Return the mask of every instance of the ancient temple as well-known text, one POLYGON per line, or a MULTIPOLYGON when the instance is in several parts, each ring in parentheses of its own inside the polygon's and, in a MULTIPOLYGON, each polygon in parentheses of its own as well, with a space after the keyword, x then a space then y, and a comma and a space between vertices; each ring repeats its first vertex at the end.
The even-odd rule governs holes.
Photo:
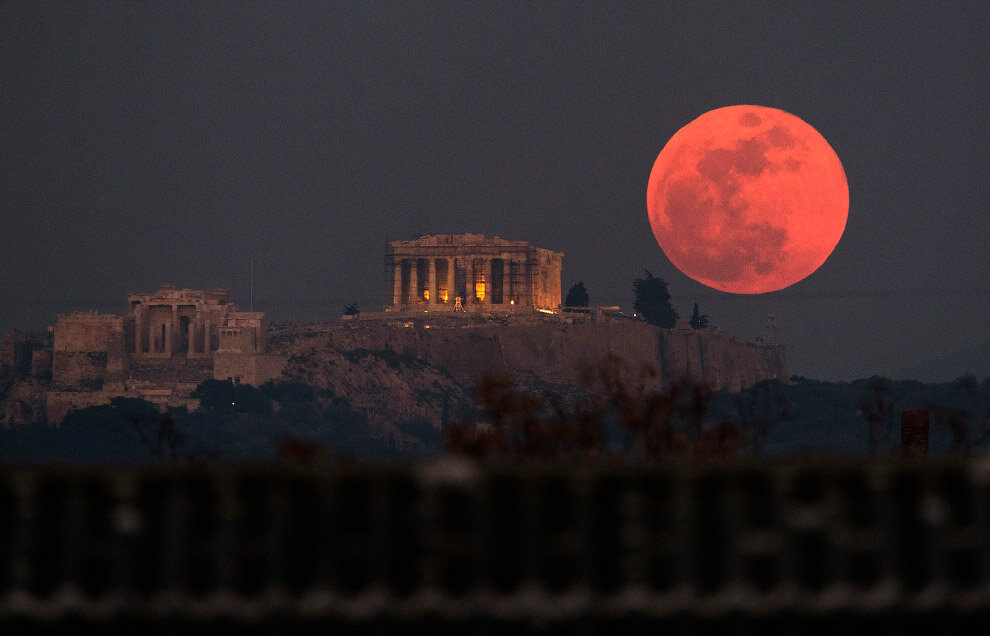
POLYGON ((231 300, 230 292, 224 289, 210 290, 176 289, 169 285, 163 285, 156 292, 128 295, 128 312, 124 319, 129 337, 129 351, 138 358, 171 358, 177 356, 192 358, 212 358, 215 351, 233 350, 255 353, 264 351, 266 330, 263 312, 238 312, 231 300))
POLYGON ((51 360, 52 390, 47 392, 46 405, 48 421, 59 422, 69 410, 107 403, 115 397, 135 397, 160 405, 196 407, 188 394, 202 381, 211 378, 258 386, 280 375, 288 357, 268 352, 267 327, 264 312, 238 311, 227 289, 203 290, 179 289, 165 284, 154 292, 129 294, 125 316, 88 312, 60 315, 50 330, 53 338, 51 360))
POLYGON ((481 234, 441 234, 391 242, 389 254, 394 275, 392 311, 419 309, 443 311, 507 312, 541 310, 557 310, 561 303, 562 253, 535 247, 524 241, 509 241, 497 237, 489 238, 481 234))

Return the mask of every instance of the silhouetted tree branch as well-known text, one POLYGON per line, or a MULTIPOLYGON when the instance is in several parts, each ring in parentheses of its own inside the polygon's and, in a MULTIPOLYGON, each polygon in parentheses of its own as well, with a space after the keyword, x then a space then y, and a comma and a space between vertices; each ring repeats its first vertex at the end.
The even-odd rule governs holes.
POLYGON ((740 436, 735 426, 726 419, 712 427, 706 426, 705 419, 710 392, 705 386, 674 382, 667 390, 660 390, 655 368, 644 368, 637 377, 630 373, 619 358, 609 357, 601 365, 584 369, 581 377, 588 391, 581 398, 566 400, 558 395, 518 391, 512 377, 506 374, 483 376, 478 383, 478 403, 488 417, 486 422, 455 422, 444 431, 444 441, 451 453, 479 457, 536 457, 565 458, 571 461, 590 461, 610 457, 632 460, 655 459, 674 455, 700 462, 737 456, 740 445, 740 436), (609 422, 618 425, 618 430, 610 429, 609 422))

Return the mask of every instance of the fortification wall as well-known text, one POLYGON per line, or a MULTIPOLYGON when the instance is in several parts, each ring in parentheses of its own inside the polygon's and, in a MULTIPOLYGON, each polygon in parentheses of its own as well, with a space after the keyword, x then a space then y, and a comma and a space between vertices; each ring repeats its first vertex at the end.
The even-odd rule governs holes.
POLYGON ((70 389, 97 390, 101 388, 106 378, 108 354, 104 351, 80 352, 54 351, 52 359, 52 373, 53 385, 55 389, 70 389))
POLYGON ((60 423, 70 411, 108 404, 115 398, 122 397, 142 399, 156 404, 161 412, 168 407, 178 407, 185 406, 188 410, 193 411, 199 408, 199 400, 187 396, 193 387, 186 385, 177 385, 173 387, 137 387, 127 391, 119 390, 84 391, 49 391, 45 397, 45 403, 48 423, 60 423))
POLYGON ((34 377, 39 377, 47 375, 51 373, 53 351, 37 349, 31 352, 31 363, 30 374, 34 377))
MULTIPOLYGON (((452 326, 409 324, 404 326, 374 321, 351 321, 330 326, 318 337, 331 346, 344 351, 361 349, 390 351, 444 368, 457 380, 472 386, 483 373, 506 372, 516 376, 536 377, 552 384, 585 384, 588 370, 599 369, 608 358, 618 361, 623 379, 643 384, 669 386, 672 381, 685 380, 718 389, 738 390, 768 378, 787 379, 785 349, 781 346, 766 346, 738 340, 715 329, 695 330, 686 326, 666 331, 642 322, 626 320, 572 323, 549 321, 533 324, 468 323, 452 326)), ((309 342, 300 341, 294 351, 304 351, 309 342)))
POLYGON ((724 388, 734 392, 767 379, 778 379, 784 381, 788 379, 785 350, 782 345, 766 345, 741 341, 713 328, 697 330, 685 325, 679 325, 673 329, 660 330, 658 357, 665 385, 674 381, 684 381, 697 384, 704 384, 714 389, 724 388))
POLYGON ((53 344, 54 351, 80 352, 90 352, 109 351, 113 332, 123 333, 123 321, 119 316, 91 313, 77 313, 66 316, 59 316, 53 328, 54 339, 53 344))
POLYGON ((104 382, 121 383, 127 374, 127 354, 122 319, 116 316, 91 313, 78 313, 67 316, 59 316, 53 328, 52 379, 55 389, 99 390, 104 382))
POLYGON ((537 307, 554 308, 559 307, 562 302, 562 291, 561 287, 562 273, 562 254, 542 249, 534 250, 540 263, 539 272, 534 281, 534 297, 533 304, 537 307))
POLYGON ((9 329, 5 334, 3 342, 0 346, 0 365, 19 375, 27 374, 30 369, 31 347, 27 336, 24 332, 14 329, 9 329))
POLYGON ((214 379, 225 380, 229 379, 238 383, 250 384, 256 387, 280 376, 289 356, 274 354, 233 353, 216 352, 214 356, 214 379))

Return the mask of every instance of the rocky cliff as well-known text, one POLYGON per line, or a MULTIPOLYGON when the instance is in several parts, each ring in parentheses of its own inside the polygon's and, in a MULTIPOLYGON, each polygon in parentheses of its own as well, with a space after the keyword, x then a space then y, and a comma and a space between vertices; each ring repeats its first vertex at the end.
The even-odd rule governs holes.
POLYGON ((725 389, 735 392, 767 379, 788 380, 785 349, 782 345, 757 343, 740 341, 714 328, 694 329, 687 325, 680 324, 673 329, 660 329, 657 357, 661 375, 665 382, 676 379, 706 386, 714 390, 725 389))
MULTIPOLYGON (((591 316, 541 316, 492 318, 472 315, 420 316, 382 314, 377 317, 306 326, 288 326, 272 334, 274 352, 288 359, 281 378, 304 382, 366 414, 371 426, 393 435, 405 427, 442 427, 446 422, 475 415, 475 388, 480 377, 493 373, 510 375, 521 391, 552 393, 561 397, 575 396, 586 390, 589 374, 609 363, 609 369, 623 384, 654 392, 680 379, 714 389, 740 390, 767 378, 787 379, 784 347, 740 341, 712 327, 697 331, 683 324, 669 330, 626 318, 595 319, 591 316)), ((68 409, 108 401, 102 393, 61 393, 39 383, 19 383, 4 402, 3 416, 6 424, 45 420, 45 393, 48 392, 48 419, 58 422, 68 409)), ((143 368, 134 368, 136 380, 143 368)))
POLYGON ((443 369, 414 358, 400 355, 386 349, 374 350, 356 348, 342 350, 328 344, 324 338, 305 338, 303 346, 293 347, 295 351, 283 372, 283 379, 305 383, 327 394, 346 400, 350 407, 365 414, 371 427, 381 433, 427 426, 438 430, 453 417, 464 417, 463 409, 474 403, 470 391, 443 369))
POLYGON ((685 325, 669 330, 632 320, 574 321, 555 319, 521 321, 448 318, 359 320, 287 330, 273 338, 273 345, 291 357, 283 377, 302 381, 346 398, 352 406, 368 411, 370 422, 380 426, 416 420, 438 427, 456 411, 473 406, 475 384, 484 374, 499 373, 511 375, 522 389, 569 392, 584 386, 588 371, 599 368, 607 360, 618 361, 625 381, 656 390, 678 380, 720 389, 739 390, 768 378, 787 379, 786 362, 783 346, 743 342, 713 328, 695 330, 685 325))

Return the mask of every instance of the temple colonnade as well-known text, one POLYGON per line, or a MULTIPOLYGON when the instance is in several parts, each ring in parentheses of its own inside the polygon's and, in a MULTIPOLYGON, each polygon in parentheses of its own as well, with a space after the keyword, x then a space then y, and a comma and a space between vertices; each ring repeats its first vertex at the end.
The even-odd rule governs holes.
POLYGON ((479 234, 432 235, 409 241, 395 241, 390 244, 390 252, 393 282, 392 295, 392 309, 420 307, 438 310, 450 309, 511 311, 537 308, 556 309, 560 304, 560 283, 562 254, 530 246, 527 242, 489 238, 479 234))

